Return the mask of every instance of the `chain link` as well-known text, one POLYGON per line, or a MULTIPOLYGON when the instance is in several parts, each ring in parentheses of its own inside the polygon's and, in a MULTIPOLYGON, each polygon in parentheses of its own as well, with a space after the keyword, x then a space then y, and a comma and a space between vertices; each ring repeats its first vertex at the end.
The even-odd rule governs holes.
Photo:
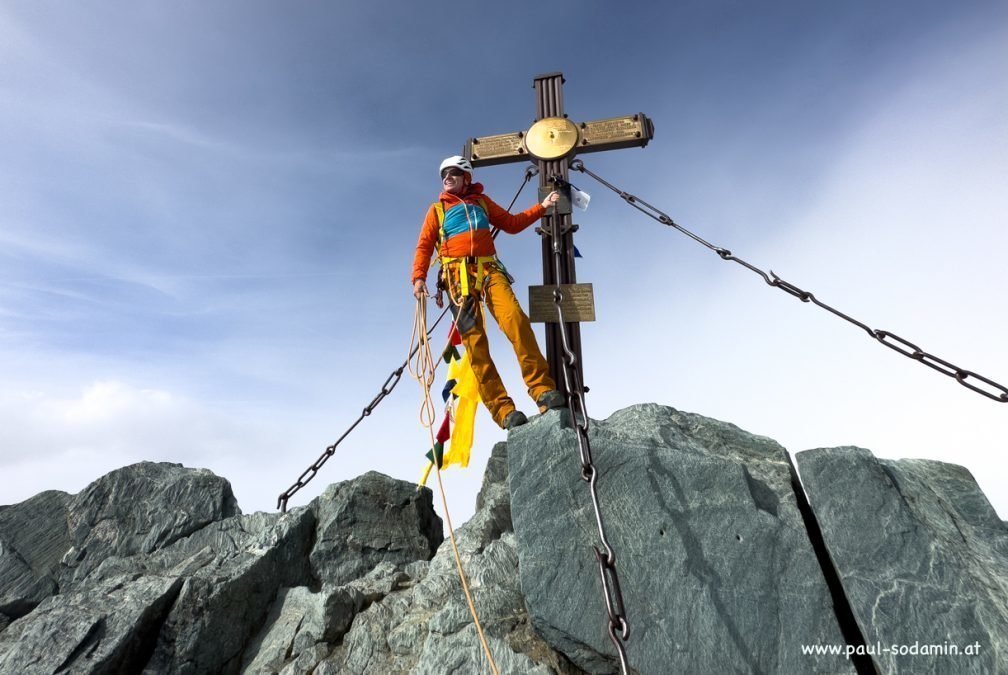
POLYGON ((568 407, 575 430, 581 462, 581 477, 588 483, 601 547, 593 545, 598 564, 608 618, 607 632, 618 653, 622 674, 627 675, 629 668, 624 642, 628 640, 630 633, 616 567, 616 557, 606 535, 597 492, 599 472, 593 462, 588 435, 588 422, 583 387, 576 367, 576 356, 571 349, 562 304, 564 296, 559 284, 562 258, 559 228, 554 214, 551 230, 555 272, 556 286, 553 291, 553 300, 557 310, 559 331, 563 350, 563 374, 568 395, 568 407))
MULTIPOLYGON (((405 361, 388 376, 378 393, 362 411, 359 416, 341 436, 321 454, 319 458, 300 475, 296 482, 278 497, 277 508, 282 512, 286 512, 289 499, 298 491, 307 485, 335 452, 337 447, 364 419, 372 414, 377 407, 394 389, 400 380, 403 372, 407 366, 410 358, 414 356, 420 346, 416 346, 405 361)), ((432 335, 434 330, 450 309, 446 307, 428 331, 428 338, 432 335)))
POLYGON ((953 378, 965 387, 997 402, 1008 403, 1008 388, 986 377, 960 367, 922 350, 912 343, 888 331, 874 329, 821 301, 812 294, 781 278, 772 271, 768 273, 744 260, 733 255, 730 250, 715 246, 687 229, 677 224, 667 215, 655 207, 633 195, 618 188, 586 168, 581 160, 574 159, 570 164, 570 169, 579 171, 588 175, 617 194, 630 205, 652 218, 679 231, 719 255, 723 260, 735 262, 760 276, 769 285, 777 288, 805 302, 810 302, 865 331, 868 335, 882 344, 941 373, 953 378), (969 378, 983 384, 985 388, 968 382, 969 378))
MULTIPOLYGON (((277 508, 282 512, 286 512, 289 500, 294 494, 312 480, 328 459, 332 457, 337 447, 356 427, 364 418, 370 416, 385 397, 389 395, 398 383, 411 358, 417 353, 420 345, 417 345, 402 364, 390 374, 383 384, 379 392, 363 410, 361 414, 339 438, 336 442, 329 446, 312 465, 301 474, 295 483, 278 497, 277 508)), ((532 177, 538 174, 538 168, 531 166, 526 169, 523 182, 518 189, 507 210, 510 211, 519 196, 532 177)), ((450 305, 444 309, 427 333, 428 339, 433 334, 434 330, 450 309, 450 305)), ((496 229, 492 236, 497 237, 496 229)))

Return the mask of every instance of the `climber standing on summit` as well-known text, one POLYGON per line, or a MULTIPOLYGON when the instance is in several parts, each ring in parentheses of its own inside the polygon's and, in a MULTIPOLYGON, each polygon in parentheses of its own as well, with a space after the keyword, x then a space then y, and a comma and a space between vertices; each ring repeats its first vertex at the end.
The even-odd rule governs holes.
POLYGON ((441 264, 438 280, 437 305, 443 306, 441 290, 447 290, 451 309, 477 381, 480 396, 496 423, 507 430, 525 424, 527 419, 508 395, 490 355, 483 304, 512 344, 529 394, 542 411, 566 406, 566 402, 549 374, 548 365, 539 348, 528 318, 520 306, 496 253, 491 226, 511 234, 517 234, 541 218, 560 195, 553 191, 542 202, 514 216, 483 194, 483 184, 472 182, 472 165, 462 156, 452 156, 441 162, 440 171, 443 191, 427 211, 418 240, 412 271, 413 294, 417 298, 427 294, 426 277, 435 249, 441 264))

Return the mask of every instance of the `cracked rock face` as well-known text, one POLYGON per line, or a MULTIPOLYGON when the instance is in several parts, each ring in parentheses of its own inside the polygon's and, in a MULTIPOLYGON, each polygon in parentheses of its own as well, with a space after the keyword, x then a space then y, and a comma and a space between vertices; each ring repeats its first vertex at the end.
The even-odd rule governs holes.
POLYGON ((797 454, 797 462, 811 505, 865 641, 879 670, 889 673, 947 672, 952 673, 981 673, 1008 672, 1008 530, 964 467, 927 460, 880 460, 862 448, 846 447, 811 450, 797 454), (970 645, 975 653, 964 653, 970 645))
POLYGON ((240 513, 228 482, 206 470, 183 469, 179 464, 144 462, 116 470, 99 479, 76 496, 54 491, 46 492, 0 511, 0 612, 13 619, 24 615, 44 599, 60 591, 73 588, 107 558, 152 552, 194 532, 210 523, 240 513))
MULTIPOLYGON (((379 594, 356 615, 349 629, 313 670, 318 675, 342 673, 478 673, 490 671, 468 609, 458 575, 450 540, 445 540, 430 561, 418 561, 394 572, 373 573, 380 582, 379 594)), ((575 673, 579 671, 532 630, 518 580, 516 541, 511 528, 509 491, 507 485, 507 444, 501 443, 493 447, 475 515, 454 533, 460 556, 491 653, 500 672, 515 674, 575 673)), ((317 658, 293 654, 283 673, 305 672, 291 667, 298 657, 304 659, 302 665, 317 658)))
POLYGON ((16 505, 3 508, 0 512, 0 622, 25 615, 45 599, 56 592, 60 560, 70 547, 67 525, 67 505, 72 496, 62 492, 47 491, 16 505))
MULTIPOLYGON (((207 472, 170 465, 143 464, 125 468, 99 479, 78 496, 49 492, 0 512, 0 541, 5 541, 2 560, 11 611, 0 623, 0 673, 240 673, 406 673, 481 672, 487 665, 463 596, 450 545, 444 544, 441 521, 432 509, 432 492, 373 472, 330 487, 308 506, 283 514, 239 515, 227 482, 207 472), (28 526, 46 516, 46 537, 32 537, 28 526)), ((519 587, 506 472, 506 445, 497 446, 480 497, 481 511, 455 534, 493 656, 502 673, 575 673, 573 667, 531 630, 519 587)))
MULTIPOLYGON (((62 575, 72 581, 25 616, 11 623, 0 635, 0 673, 63 672, 86 673, 131 672, 237 672, 237 662, 249 635, 261 622, 279 584, 300 582, 308 576, 306 556, 315 520, 310 511, 305 509, 282 516, 261 514, 235 516, 214 522, 162 548, 123 556, 109 555, 86 575, 62 575)), ((170 483, 191 470, 172 467, 170 483)), ((176 518, 171 509, 165 508, 169 519, 176 518)))
POLYGON ((177 464, 144 462, 112 472, 94 482, 68 503, 66 521, 72 549, 66 557, 60 580, 61 586, 70 585, 86 576, 107 557, 150 553, 194 532, 211 523, 240 513, 229 482, 206 470, 184 470, 177 464))
POLYGON ((433 511, 432 492, 417 491, 413 485, 399 481, 390 486, 387 476, 374 472, 369 472, 351 481, 329 486, 313 504, 318 514, 317 538, 310 556, 313 572, 316 577, 338 585, 363 576, 381 561, 404 565, 419 559, 429 559, 443 540, 442 523, 433 511))
MULTIPOLYGON (((831 600, 808 538, 792 487, 793 471, 786 451, 770 439, 754 436, 728 424, 655 405, 639 405, 617 412, 605 421, 590 423, 590 446, 598 472, 598 493, 605 529, 613 548, 632 635, 627 647, 630 664, 641 673, 698 672, 851 672, 852 666, 843 659, 803 656, 798 644, 844 643, 831 608, 831 600)), ((537 630, 583 670, 600 673, 618 671, 615 650, 606 631, 607 617, 593 546, 600 542, 588 486, 583 480, 575 433, 562 424, 566 411, 552 411, 511 432, 508 441, 514 528, 517 536, 523 591, 537 630)))
MULTIPOLYGON (((881 672, 1006 672, 1008 535, 965 469, 931 462, 875 460, 867 451, 837 448, 798 455, 819 528, 781 446, 728 424, 654 405, 640 405, 590 425, 602 517, 614 551, 630 626, 629 657, 632 672, 840 673, 854 670, 843 656, 802 654, 801 644, 845 647, 853 626, 869 641, 975 640, 987 650, 974 660, 905 660, 875 656, 866 667, 881 672)), ((0 507, 0 675, 42 673, 401 673, 490 672, 458 575, 454 549, 432 507, 432 491, 373 472, 329 487, 307 506, 282 514, 241 515, 224 478, 172 464, 143 463, 111 472, 77 495, 49 491, 17 505, 0 507)), ((595 556, 598 531, 573 432, 564 424, 565 411, 552 411, 515 430, 491 451, 475 514, 454 536, 488 647, 501 673, 567 674, 616 671, 595 556)))
MULTIPOLYGON (((307 589, 338 582, 348 568, 399 579, 395 565, 430 557, 442 537, 440 521, 431 507, 431 493, 375 473, 335 486, 311 505, 287 513, 240 515, 228 482, 204 470, 187 469, 178 465, 145 463, 127 467, 101 478, 75 497, 50 492, 0 511, 0 541, 6 542, 0 571, 10 613, 0 628, 0 673, 71 672, 238 673, 244 665, 271 663, 268 654, 257 660, 257 642, 278 603, 304 597, 307 589), (334 557, 331 542, 344 541, 343 549, 334 557), (30 533, 39 529, 52 535, 35 539, 30 533), (39 522, 42 513, 50 522, 39 522)), ((328 645, 349 627, 357 613, 374 600, 376 591, 366 583, 321 594, 313 618, 324 651, 314 645, 318 661, 329 653, 328 645)), ((306 628, 298 645, 307 644, 311 631, 306 628)))
POLYGON ((0 634, 0 673, 107 672, 138 672, 147 661, 154 637, 149 629, 167 610, 178 595, 182 583, 181 579, 158 576, 147 576, 135 578, 130 574, 103 580, 82 590, 50 597, 27 617, 15 622, 0 634))

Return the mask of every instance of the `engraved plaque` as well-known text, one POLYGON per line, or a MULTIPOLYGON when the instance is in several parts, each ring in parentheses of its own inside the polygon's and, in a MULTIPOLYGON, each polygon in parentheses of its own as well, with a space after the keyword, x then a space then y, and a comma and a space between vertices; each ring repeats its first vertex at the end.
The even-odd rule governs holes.
POLYGON ((515 133, 473 138, 467 141, 463 153, 465 157, 469 158, 474 167, 521 161, 528 157, 523 142, 525 132, 515 132, 515 133))
POLYGON ((582 153, 635 146, 644 147, 653 136, 653 124, 642 112, 635 115, 594 121, 581 124, 581 142, 578 148, 578 154, 582 153))
MULTIPOLYGON (((595 321, 594 298, 592 284, 588 283, 581 284, 561 284, 560 287, 564 296, 561 305, 565 322, 580 322, 595 321)), ((553 296, 554 286, 529 286, 529 317, 532 322, 543 323, 558 323, 559 319, 553 296)))
POLYGON ((530 155, 541 160, 554 160, 568 155, 577 146, 579 139, 578 127, 568 119, 557 117, 549 117, 538 121, 526 132, 525 145, 530 155))

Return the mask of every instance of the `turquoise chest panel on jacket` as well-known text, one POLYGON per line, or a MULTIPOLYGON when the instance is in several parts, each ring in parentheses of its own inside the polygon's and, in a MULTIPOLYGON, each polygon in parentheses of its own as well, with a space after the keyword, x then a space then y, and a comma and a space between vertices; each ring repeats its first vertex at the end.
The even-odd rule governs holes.
POLYGON ((486 230, 491 229, 487 214, 479 204, 457 204, 446 210, 443 225, 446 239, 468 231, 482 229, 486 230))

